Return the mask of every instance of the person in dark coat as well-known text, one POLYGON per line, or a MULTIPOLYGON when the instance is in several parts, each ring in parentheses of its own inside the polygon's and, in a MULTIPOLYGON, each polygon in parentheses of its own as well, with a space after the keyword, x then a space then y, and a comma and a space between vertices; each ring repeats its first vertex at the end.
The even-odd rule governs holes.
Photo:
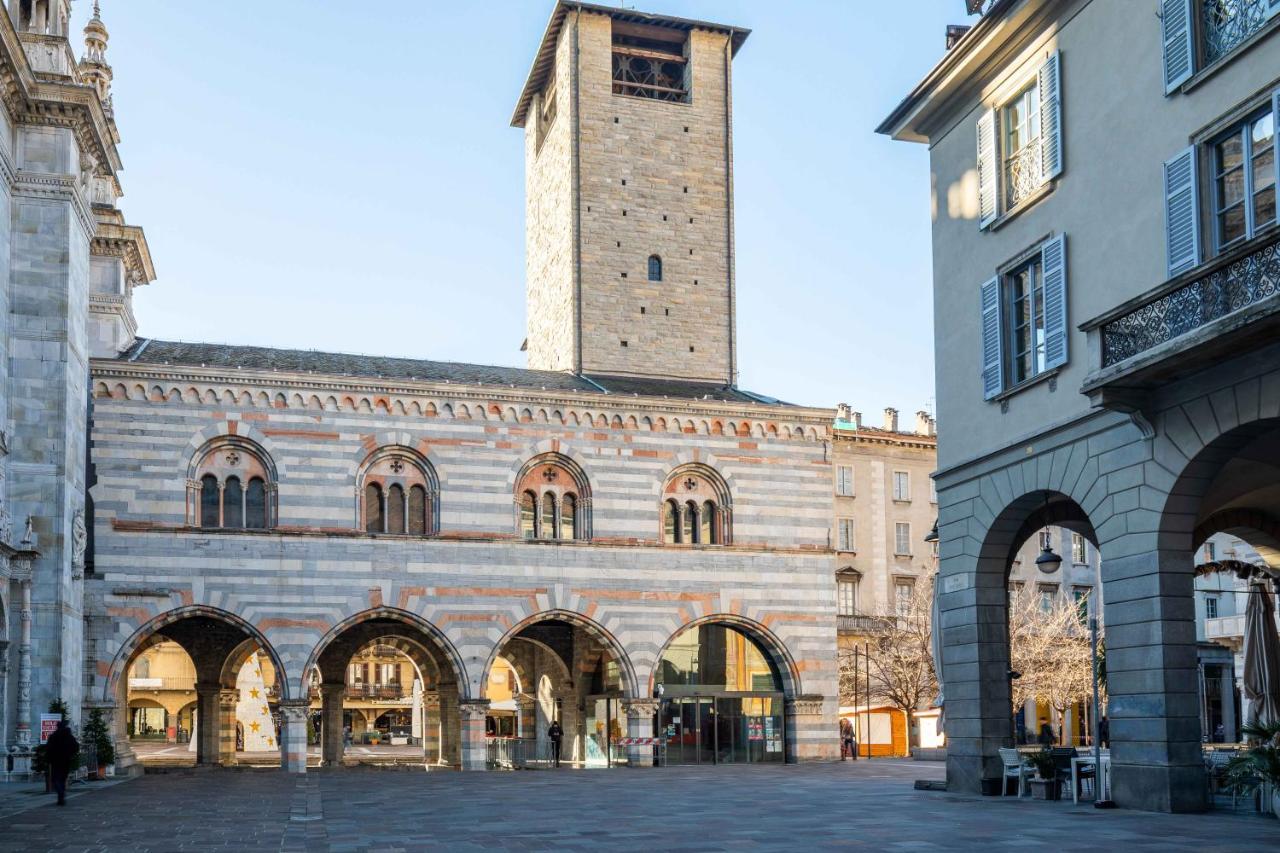
POLYGON ((1109 728, 1109 718, 1104 714, 1099 721, 1099 737, 1101 748, 1109 748, 1110 741, 1109 728))
POLYGON ((552 722, 548 730, 548 736, 551 743, 552 755, 554 766, 558 768, 560 764, 561 744, 563 736, 563 730, 558 720, 552 722))
POLYGON ((79 745, 66 721, 62 720, 55 731, 49 738, 46 744, 46 754, 50 769, 53 786, 58 798, 57 805, 65 805, 66 787, 72 763, 79 750, 79 745))
POLYGON ((1051 725, 1046 721, 1041 727, 1038 738, 1038 742, 1043 746, 1050 746, 1056 742, 1057 738, 1051 725))

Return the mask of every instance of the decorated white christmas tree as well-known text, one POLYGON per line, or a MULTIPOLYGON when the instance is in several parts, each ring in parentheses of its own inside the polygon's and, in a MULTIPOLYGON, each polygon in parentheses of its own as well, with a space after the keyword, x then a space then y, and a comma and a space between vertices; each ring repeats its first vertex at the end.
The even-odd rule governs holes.
POLYGON ((244 743, 243 748, 246 752, 270 751, 277 749, 276 734, 267 699, 267 693, 258 654, 254 652, 243 665, 237 677, 237 687, 239 694, 236 711, 236 718, 243 730, 244 743))

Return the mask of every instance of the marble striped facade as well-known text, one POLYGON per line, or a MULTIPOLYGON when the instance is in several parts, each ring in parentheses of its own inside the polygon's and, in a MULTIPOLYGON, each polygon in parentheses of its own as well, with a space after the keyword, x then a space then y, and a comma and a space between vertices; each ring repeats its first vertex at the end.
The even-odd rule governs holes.
MULTIPOLYGON (((789 698, 788 759, 833 757, 836 702, 835 615, 830 528, 833 513, 829 441, 831 411, 786 406, 409 383, 101 360, 93 363, 92 447, 95 571, 85 580, 89 631, 85 693, 113 705, 130 655, 160 622, 188 613, 230 614, 261 639, 283 672, 282 701, 306 699, 308 664, 336 627, 374 611, 410 614, 436 632, 458 668, 460 702, 481 701, 489 664, 507 637, 541 614, 560 613, 598 628, 624 658, 627 696, 650 697, 653 671, 664 644, 685 625, 718 616, 742 626, 775 653, 789 698), (187 526, 188 474, 193 457, 209 439, 237 435, 258 444, 274 463, 278 479, 278 526, 272 531, 209 531, 187 526), (411 447, 431 463, 440 482, 440 533, 432 538, 365 534, 357 517, 357 473, 370 453, 387 446, 411 447), (592 540, 540 542, 517 538, 513 491, 517 476, 530 457, 549 452, 564 454, 583 468, 590 482, 592 540), (660 492, 670 470, 694 462, 714 468, 726 481, 732 498, 733 540, 726 546, 661 546, 660 492)), ((461 764, 483 765, 470 742, 484 729, 463 714, 461 764)))

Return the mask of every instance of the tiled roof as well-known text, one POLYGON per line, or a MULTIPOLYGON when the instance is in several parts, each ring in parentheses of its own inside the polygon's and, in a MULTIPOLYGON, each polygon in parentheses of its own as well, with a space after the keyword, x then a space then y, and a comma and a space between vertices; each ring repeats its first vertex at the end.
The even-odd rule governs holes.
POLYGON ((140 338, 117 359, 121 361, 199 367, 239 368, 362 378, 502 386, 531 390, 602 393, 683 399, 716 400, 740 403, 762 402, 774 405, 787 405, 768 397, 746 393, 732 386, 670 379, 597 376, 586 377, 564 372, 450 362, 249 346, 177 342, 140 338))

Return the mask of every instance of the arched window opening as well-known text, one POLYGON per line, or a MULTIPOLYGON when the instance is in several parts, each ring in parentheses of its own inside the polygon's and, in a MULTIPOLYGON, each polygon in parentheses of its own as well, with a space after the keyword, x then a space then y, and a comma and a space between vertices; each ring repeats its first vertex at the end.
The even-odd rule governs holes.
POLYGON ((669 500, 664 503, 664 542, 670 544, 682 542, 680 520, 680 512, 678 504, 673 500, 669 500))
POLYGON ((662 259, 656 254, 648 257, 648 280, 654 282, 660 282, 663 280, 662 271, 662 259))
POLYGON ((408 533, 412 535, 422 535, 426 533, 428 528, 426 515, 427 511, 426 490, 422 485, 414 485, 409 489, 408 508, 408 533))
POLYGON ((434 472, 426 461, 407 448, 389 447, 377 451, 365 462, 358 479, 363 528, 366 532, 399 535, 431 535, 436 532, 437 520, 436 496, 438 492, 434 472))
POLYGON ((245 526, 249 529, 266 529, 267 523, 266 488, 263 478, 255 477, 249 480, 245 498, 245 526))
POLYGON ((558 538, 558 518, 556 496, 549 492, 543 495, 541 501, 541 538, 558 538))
POLYGON ((370 483, 365 490, 365 531, 371 533, 384 533, 383 494, 381 486, 376 483, 370 483))
POLYGON ((402 534, 406 532, 405 519, 406 515, 405 496, 403 487, 398 484, 391 484, 387 491, 387 533, 402 534))
POLYGON ((265 530, 271 528, 275 521, 275 494, 274 471, 267 458, 256 445, 241 437, 228 436, 214 440, 194 458, 188 474, 188 523, 208 528, 265 530))
POLYGON ((243 491, 240 479, 234 475, 227 478, 223 486, 223 513, 222 528, 244 528, 244 506, 243 491))
POLYGON ((220 488, 217 477, 212 474, 207 474, 201 478, 200 501, 200 526, 212 528, 221 526, 220 513, 220 488))
POLYGON ((571 460, 557 454, 545 454, 528 463, 516 482, 517 526, 519 535, 526 539, 589 539, 589 495, 585 474, 571 460))
POLYGON ((537 499, 533 491, 526 491, 521 494, 520 503, 520 531, 522 538, 529 539, 536 538, 535 520, 536 516, 535 507, 537 499))
POLYGON ((669 474, 663 489, 660 529, 662 542, 669 544, 689 544, 720 545, 729 543, 731 526, 728 488, 716 471, 704 465, 694 464, 682 466, 669 474))
POLYGON ((566 493, 562 499, 560 511, 560 524, 559 539, 577 539, 576 525, 577 507, 577 497, 572 493, 566 493))

